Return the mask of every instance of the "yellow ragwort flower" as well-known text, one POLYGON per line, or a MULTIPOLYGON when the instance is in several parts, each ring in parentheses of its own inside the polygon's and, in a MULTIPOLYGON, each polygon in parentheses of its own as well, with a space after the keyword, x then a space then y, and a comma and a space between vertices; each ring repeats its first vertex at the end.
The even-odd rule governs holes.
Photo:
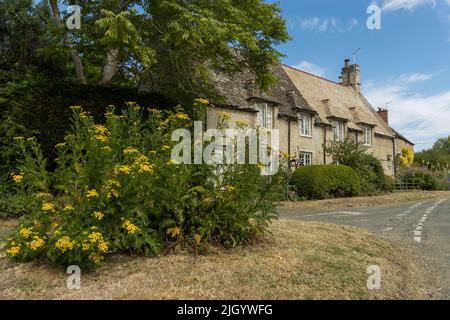
POLYGON ((121 165, 123 166, 118 166, 120 167, 116 170, 120 173, 129 174, 131 173, 131 167, 127 165, 121 165))
POLYGON ((220 119, 227 120, 231 118, 231 114, 226 112, 219 112, 218 115, 220 119))
POLYGON ((103 256, 99 255, 99 254, 95 252, 93 253, 89 256, 89 259, 96 264, 100 263, 103 259, 103 256))
POLYGON ((87 197, 90 198, 98 198, 99 196, 98 192, 94 189, 92 189, 87 192, 87 197))
POLYGON ((230 185, 229 184, 226 188, 228 192, 231 192, 235 190, 235 187, 234 187, 230 185))
POLYGON ((166 234, 170 235, 173 239, 174 238, 180 235, 181 233, 181 229, 177 227, 173 228, 171 228, 167 229, 167 230, 166 234))
POLYGON ((180 112, 176 114, 176 118, 180 120, 188 120, 190 119, 188 115, 184 113, 180 112))
POLYGON ((91 243, 95 243, 98 242, 103 241, 103 237, 101 233, 99 232, 91 232, 93 233, 89 234, 88 238, 91 243))
POLYGON ((146 163, 142 163, 144 164, 140 164, 140 168, 139 172, 142 173, 152 173, 153 171, 154 166, 150 164, 146 163))
POLYGON ((55 243, 55 247, 61 251, 63 253, 64 253, 69 250, 72 250, 74 247, 76 243, 68 236, 65 236, 61 238, 55 243))
POLYGON ((138 153, 140 152, 135 148, 129 147, 125 149, 124 149, 123 153, 126 155, 138 153))
POLYGON ((35 251, 43 246, 45 243, 44 239, 40 238, 39 236, 35 236, 31 242, 30 242, 29 246, 31 250, 35 251))
POLYGON ((87 242, 83 242, 82 246, 82 250, 84 251, 88 251, 90 248, 90 244, 87 242))
POLYGON ((23 175, 19 174, 16 174, 12 175, 12 178, 15 183, 21 183, 23 180, 23 175))
POLYGON ((173 159, 170 159, 166 164, 170 166, 171 165, 176 165, 177 163, 177 161, 173 159))
POLYGON ((125 220, 122 226, 128 233, 129 234, 133 234, 141 230, 129 220, 125 220))
POLYGON ((9 249, 7 251, 6 249, 6 253, 12 257, 13 257, 19 254, 21 250, 20 246, 14 246, 9 249))
POLYGON ((73 206, 69 204, 67 204, 65 205, 63 210, 66 211, 73 211, 75 210, 73 206))
POLYGON ((109 247, 108 243, 104 241, 100 241, 98 245, 98 249, 103 253, 107 253, 109 248, 109 247))
POLYGON ((108 133, 108 129, 105 126, 101 125, 95 125, 94 127, 96 132, 100 135, 106 135, 108 133))
POLYGON ((26 239, 28 239, 32 234, 33 233, 32 228, 22 228, 21 230, 20 228, 19 234, 26 239))
POLYGON ((93 215, 96 219, 101 220, 103 219, 104 215, 102 212, 98 211, 97 211, 93 213, 93 215))
POLYGON ((205 105, 209 105, 210 101, 209 103, 209 100, 202 98, 198 98, 193 101, 196 103, 205 105))
POLYGON ((54 204, 53 204, 49 202, 44 202, 42 205, 42 211, 54 211, 54 204))

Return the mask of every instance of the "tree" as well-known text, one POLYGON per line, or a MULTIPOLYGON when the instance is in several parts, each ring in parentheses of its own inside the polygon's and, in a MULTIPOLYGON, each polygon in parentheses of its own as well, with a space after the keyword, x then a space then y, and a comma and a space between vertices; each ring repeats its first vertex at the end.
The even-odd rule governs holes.
MULTIPOLYGON (((282 55, 275 46, 289 39, 285 25, 285 21, 280 15, 278 4, 267 3, 262 0, 104 0, 87 1, 81 0, 46 1, 18 0, 33 11, 39 6, 48 6, 47 15, 44 20, 54 20, 44 26, 46 30, 39 30, 38 37, 51 40, 47 43, 39 43, 28 50, 54 52, 65 51, 69 60, 65 64, 72 64, 73 75, 67 75, 67 79, 75 78, 79 84, 99 84, 106 86, 127 84, 137 86, 145 79, 156 79, 162 88, 174 88, 193 95, 197 95, 207 89, 212 70, 231 74, 247 69, 255 74, 256 79, 261 88, 265 89, 276 80, 270 73, 270 66, 279 60, 282 55), (67 30, 64 22, 67 17, 66 6, 70 4, 81 6, 81 30, 67 30)), ((10 14, 8 23, 17 23, 15 16, 10 14)), ((27 30, 21 30, 17 38, 25 37, 27 30)), ((34 43, 24 43, 29 47, 34 43)), ((18 52, 19 48, 10 47, 18 52)))
POLYGON ((438 170, 443 169, 447 169, 450 165, 450 135, 449 137, 440 139, 436 141, 436 142, 432 148, 428 150, 424 150, 420 152, 416 153, 414 161, 416 164, 428 167, 429 169, 438 170))

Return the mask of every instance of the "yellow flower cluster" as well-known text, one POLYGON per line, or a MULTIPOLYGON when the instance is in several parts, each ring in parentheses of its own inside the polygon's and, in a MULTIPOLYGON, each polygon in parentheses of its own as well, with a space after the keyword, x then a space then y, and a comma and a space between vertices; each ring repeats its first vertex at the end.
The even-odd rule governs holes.
POLYGON ((125 149, 124 149, 123 153, 125 154, 123 155, 136 154, 134 153, 139 153, 139 151, 135 148, 129 147, 125 149))
POLYGON ((55 243, 55 247, 60 250, 64 253, 69 250, 72 250, 74 247, 76 243, 69 237, 67 236, 65 236, 61 238, 55 243))
POLYGON ((184 113, 180 112, 179 111, 176 115, 176 118, 180 120, 188 120, 190 119, 188 115, 184 113))
POLYGON ((154 170, 154 166, 150 164, 146 163, 142 163, 144 164, 140 164, 140 168, 139 172, 142 173, 152 173, 154 170))
POLYGON ((19 234, 26 239, 28 239, 32 234, 33 233, 32 228, 22 228, 21 230, 20 228, 19 234))
POLYGON ((107 242, 103 241, 101 241, 98 245, 98 249, 103 253, 107 253, 107 252, 109 248, 109 246, 107 242))
POLYGON ((96 132, 96 134, 95 138, 100 141, 103 142, 107 140, 108 130, 107 128, 102 125, 95 125, 94 128, 96 132))
POLYGON ((166 234, 170 235, 173 239, 174 238, 180 235, 181 233, 181 229, 177 227, 173 228, 169 228, 166 233, 166 234))
POLYGON ((248 127, 248 123, 244 121, 238 120, 239 121, 235 121, 235 124, 237 128, 242 128, 240 129, 248 127))
POLYGON ((193 101, 196 103, 205 105, 209 105, 210 101, 209 103, 209 100, 202 98, 198 98, 193 101))
POLYGON ((66 211, 73 211, 75 210, 73 206, 69 204, 67 204, 65 205, 63 210, 66 211))
POLYGON ((42 211, 54 211, 55 207, 53 203, 48 202, 44 202, 41 207, 42 211))
POLYGON ((11 256, 13 257, 19 254, 21 250, 20 246, 14 246, 10 248, 11 249, 6 250, 6 253, 11 256))
POLYGON ((97 211, 93 213, 93 215, 96 219, 101 220, 103 219, 104 215, 102 212, 98 211, 97 211))
POLYGON ((23 180, 24 176, 21 174, 12 174, 12 180, 16 183, 21 183, 23 180))
POLYGON ((87 192, 87 197, 90 198, 98 198, 99 196, 98 192, 94 189, 92 189, 87 192))
POLYGON ((88 238, 91 243, 94 243, 103 241, 103 235, 99 232, 91 232, 93 233, 89 234, 88 238))
POLYGON ((123 165, 119 166, 117 170, 119 173, 130 174, 131 172, 131 167, 128 165, 123 165))
POLYGON ((102 256, 95 252, 93 252, 89 257, 89 259, 93 262, 97 264, 101 262, 103 260, 103 256, 102 256))
POLYGON ((226 188, 228 192, 231 192, 235 190, 235 187, 234 187, 230 185, 229 184, 226 188))
POLYGON ((34 251, 38 249, 44 245, 45 243, 44 239, 43 239, 38 236, 34 236, 32 241, 29 244, 30 249, 34 251))
POLYGON ((227 120, 231 118, 231 114, 226 112, 219 112, 218 115, 220 119, 227 120))
POLYGON ((176 165, 177 164, 176 160, 172 159, 170 159, 166 164, 170 166, 171 165, 176 165))
POLYGON ((122 226, 128 233, 129 234, 133 234, 141 230, 129 220, 125 220, 122 225, 122 226))

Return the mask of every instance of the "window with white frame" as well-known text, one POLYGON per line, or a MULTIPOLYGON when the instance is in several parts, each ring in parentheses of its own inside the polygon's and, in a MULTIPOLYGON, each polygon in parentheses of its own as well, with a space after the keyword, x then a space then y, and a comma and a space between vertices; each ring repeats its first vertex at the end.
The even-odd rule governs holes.
POLYGON ((372 144, 372 127, 368 126, 364 126, 363 129, 363 142, 365 146, 371 146, 372 144))
POLYGON ((273 107, 270 105, 266 103, 261 103, 256 105, 255 104, 255 108, 258 112, 258 124, 260 127, 269 129, 273 129, 273 107))
POLYGON ((299 114, 299 123, 300 135, 303 136, 311 137, 312 136, 311 123, 312 122, 311 115, 309 114, 299 114))
POLYGON ((334 136, 334 140, 337 141, 344 141, 345 139, 345 125, 344 121, 334 120, 336 121, 333 121, 334 136))
POLYGON ((299 155, 299 165, 301 166, 305 166, 312 165, 312 158, 313 156, 311 152, 300 152, 299 155))

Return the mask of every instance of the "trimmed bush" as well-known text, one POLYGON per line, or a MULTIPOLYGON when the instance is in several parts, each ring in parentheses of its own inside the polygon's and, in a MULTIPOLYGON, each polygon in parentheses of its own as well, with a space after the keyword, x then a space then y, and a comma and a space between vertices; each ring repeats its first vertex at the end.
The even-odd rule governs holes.
POLYGON ((347 166, 335 165, 320 165, 316 166, 307 166, 297 169, 294 173, 292 179, 293 184, 297 187, 297 191, 300 197, 306 197, 309 199, 322 199, 330 197, 335 197, 354 196, 359 194, 361 189, 360 179, 355 171, 351 168, 347 166))

